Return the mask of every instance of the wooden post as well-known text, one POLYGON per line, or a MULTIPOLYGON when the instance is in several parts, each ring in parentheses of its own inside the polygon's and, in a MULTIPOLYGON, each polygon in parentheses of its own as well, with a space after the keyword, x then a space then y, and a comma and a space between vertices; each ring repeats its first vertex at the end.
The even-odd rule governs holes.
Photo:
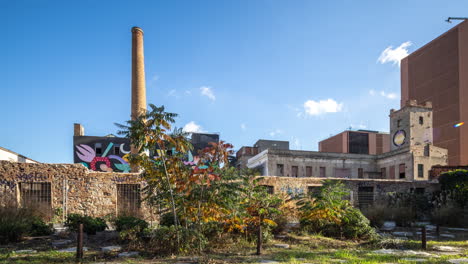
POLYGON ((436 232, 437 236, 440 236, 440 226, 438 223, 436 227, 436 232))
POLYGON ((426 230, 426 226, 424 226, 423 225, 421 234, 422 244, 422 249, 426 250, 427 248, 427 243, 426 230))
POLYGON ((77 236, 77 249, 76 256, 77 260, 81 260, 83 257, 83 224, 79 224, 79 228, 77 236))

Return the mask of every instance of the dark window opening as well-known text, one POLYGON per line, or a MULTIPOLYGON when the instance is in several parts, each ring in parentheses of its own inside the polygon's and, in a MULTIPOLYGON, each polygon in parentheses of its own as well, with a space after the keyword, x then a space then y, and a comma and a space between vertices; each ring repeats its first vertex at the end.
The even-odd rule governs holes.
POLYGON ((284 165, 282 164, 277 164, 277 176, 284 176, 284 165))
POLYGON ((381 168, 381 177, 382 179, 386 179, 386 168, 381 168))
POLYGON ((399 178, 402 179, 406 177, 405 172, 405 164, 400 164, 399 167, 399 178))
POLYGON ((399 120, 401 119, 397 120, 397 127, 399 128, 401 124, 401 120, 399 120))
POLYGON ((363 178, 363 168, 358 168, 358 178, 363 178))
POLYGON ((294 177, 298 177, 298 166, 292 166, 292 175, 290 176, 294 177))
POLYGON ((369 154, 369 136, 367 133, 349 132, 349 153, 360 154, 369 154))
POLYGON ((262 185, 262 187, 265 187, 267 193, 270 194, 274 194, 274 186, 268 185, 262 185))
POLYGON ((418 176, 419 178, 423 178, 424 176, 424 165, 422 164, 418 164, 418 176))
POLYGON ((422 125, 423 125, 424 121, 423 123, 423 118, 421 115, 419 118, 419 124, 422 125))
POLYGON ((326 177, 326 168, 324 167, 320 167, 320 177, 326 177))
POLYGON ((307 192, 309 196, 316 197, 320 194, 320 190, 321 186, 308 186, 307 188, 307 192))
POLYGON ((102 154, 102 144, 100 143, 95 143, 95 150, 96 154, 102 154))
POLYGON ((312 167, 310 166, 306 166, 306 177, 312 177, 312 167))
POLYGON ((140 211, 140 184, 117 184, 117 205, 118 215, 139 215, 140 211))
POLYGON ((419 187, 415 189, 415 194, 420 194, 421 195, 425 193, 425 188, 424 188, 419 187))
POLYGON ((372 187, 359 187, 358 190, 358 200, 359 206, 360 208, 364 208, 368 207, 372 205, 374 200, 374 188, 372 187))
POLYGON ((114 154, 116 155, 120 155, 120 147, 121 146, 117 145, 115 146, 114 147, 114 154))

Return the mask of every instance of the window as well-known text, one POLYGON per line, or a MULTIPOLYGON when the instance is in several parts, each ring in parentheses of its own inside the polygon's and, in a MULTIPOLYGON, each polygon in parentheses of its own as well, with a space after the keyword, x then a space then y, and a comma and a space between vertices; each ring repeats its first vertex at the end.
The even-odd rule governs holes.
POLYGON ((102 154, 102 144, 100 143, 95 143, 95 150, 96 154, 102 154))
POLYGON ((399 178, 402 179, 406 177, 405 172, 405 164, 403 163, 404 164, 400 164, 399 167, 399 178))
POLYGON ((424 165, 422 164, 418 164, 418 177, 420 178, 424 178, 424 165))
POLYGON ((366 133, 353 132, 349 132, 348 136, 349 142, 349 153, 362 154, 369 154, 369 135, 366 133))
POLYGON ((277 176, 284 176, 284 165, 282 164, 277 164, 277 173, 276 171, 277 176))
POLYGON ((424 156, 425 156, 429 157, 430 155, 430 147, 428 144, 424 146, 424 156))
POLYGON ((363 168, 358 168, 358 178, 363 178, 363 168))
POLYGON ((117 184, 117 205, 118 215, 138 215, 140 207, 140 184, 117 184))
POLYGON ((351 169, 347 168, 335 168, 335 177, 338 178, 350 178, 351 173, 351 169))
POLYGON ((322 186, 308 186, 307 188, 307 192, 309 196, 316 197, 320 192, 320 187, 322 186))
POLYGON ((306 177, 312 177, 312 167, 310 166, 306 166, 306 177))
POLYGON ((292 166, 292 175, 290 176, 294 177, 298 177, 298 166, 292 166))
POLYGON ((386 179, 386 168, 384 167, 385 168, 381 168, 381 177, 382 179, 386 179))
POLYGON ((326 168, 324 167, 320 167, 320 177, 326 177, 326 168))
POLYGON ((268 185, 263 185, 261 186, 265 187, 266 190, 268 194, 274 194, 274 186, 268 185))
POLYGON ((114 145, 114 154, 116 155, 120 155, 120 145, 114 145))
POLYGON ((397 127, 399 128, 401 124, 401 119, 397 120, 397 127))
POLYGON ((423 118, 421 115, 419 118, 419 124, 422 125, 423 125, 424 121, 423 123, 423 118))
POLYGON ((374 198, 374 188, 372 187, 359 187, 358 190, 358 200, 359 206, 360 208, 364 208, 368 207, 373 204, 374 198))
POLYGON ((34 208, 41 211, 50 212, 51 208, 51 183, 43 182, 21 182, 19 186, 20 190, 21 206, 29 208, 34 208))
POLYGON ((390 176, 389 174, 389 179, 395 179, 395 166, 390 166, 389 172, 390 176))

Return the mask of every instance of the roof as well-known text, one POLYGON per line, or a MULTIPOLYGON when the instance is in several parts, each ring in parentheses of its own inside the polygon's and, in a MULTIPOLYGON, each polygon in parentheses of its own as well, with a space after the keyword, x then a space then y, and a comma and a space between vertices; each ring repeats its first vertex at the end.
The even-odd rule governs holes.
POLYGON ((13 154, 23 158, 28 159, 35 162, 39 163, 41 163, 37 161, 32 159, 20 154, 8 149, 1 147, 0 146, 0 150, 4 150, 5 151, 13 154))

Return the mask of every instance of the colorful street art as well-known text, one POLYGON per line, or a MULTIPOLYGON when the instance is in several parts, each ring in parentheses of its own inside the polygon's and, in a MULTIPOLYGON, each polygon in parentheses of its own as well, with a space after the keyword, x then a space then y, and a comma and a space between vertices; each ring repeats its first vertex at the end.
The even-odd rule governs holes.
POLYGON ((89 146, 84 144, 76 145, 76 153, 77 157, 81 160, 81 164, 90 169, 96 171, 112 172, 115 171, 130 172, 130 166, 126 157, 130 151, 125 151, 124 144, 120 144, 120 153, 126 154, 122 157, 115 155, 107 155, 114 145, 111 141, 101 156, 98 156, 93 148, 89 146))

